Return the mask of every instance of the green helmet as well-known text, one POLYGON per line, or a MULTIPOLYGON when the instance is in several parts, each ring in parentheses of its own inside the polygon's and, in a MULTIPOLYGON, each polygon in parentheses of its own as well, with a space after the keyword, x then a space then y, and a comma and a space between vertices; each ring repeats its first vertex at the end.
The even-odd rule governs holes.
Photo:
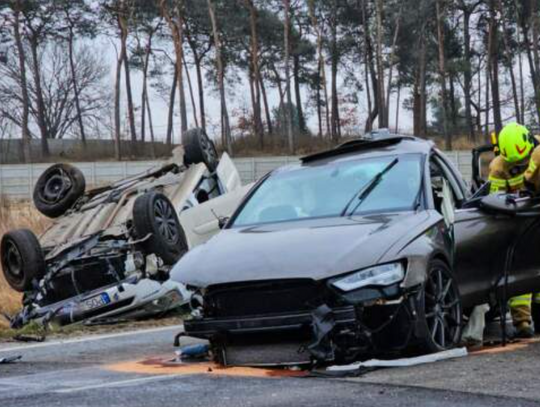
POLYGON ((510 123, 503 128, 498 138, 498 142, 500 153, 507 162, 514 163, 524 159, 529 156, 534 146, 533 138, 529 134, 529 130, 524 126, 517 123, 510 123))

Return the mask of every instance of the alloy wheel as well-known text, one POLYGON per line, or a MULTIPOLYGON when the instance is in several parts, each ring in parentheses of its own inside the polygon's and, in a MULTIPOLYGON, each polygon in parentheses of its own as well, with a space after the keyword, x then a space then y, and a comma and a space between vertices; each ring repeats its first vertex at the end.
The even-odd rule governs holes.
POLYGON ((177 223, 173 213, 173 208, 165 201, 161 199, 156 199, 154 206, 154 214, 157 226, 159 231, 163 238, 172 243, 176 243, 178 240, 179 232, 177 227, 177 223))
POLYGON ((425 316, 428 327, 429 333, 433 342, 442 349, 446 349, 454 345, 458 342, 460 333, 461 305, 459 295, 452 277, 447 271, 440 267, 435 267, 431 271, 426 282, 424 295, 425 299, 425 316))

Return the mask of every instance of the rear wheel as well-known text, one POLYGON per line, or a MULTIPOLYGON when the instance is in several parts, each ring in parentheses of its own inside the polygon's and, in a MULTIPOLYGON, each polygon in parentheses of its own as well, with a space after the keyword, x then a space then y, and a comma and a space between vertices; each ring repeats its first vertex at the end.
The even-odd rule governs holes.
POLYGON ((6 280, 11 287, 16 291, 23 292, 32 289, 32 281, 41 279, 45 274, 46 269, 44 256, 41 247, 37 238, 32 231, 25 229, 20 229, 9 232, 3 236, 0 246, 0 254, 3 272, 6 280))
POLYGON ((147 254, 155 254, 161 258, 166 265, 173 265, 183 256, 188 249, 185 234, 181 226, 175 209, 169 199, 164 195, 154 191, 150 191, 136 199, 133 210, 133 218, 134 226, 137 237, 142 239, 149 235, 151 236, 141 244, 147 254))
POLYGON ((182 138, 182 142, 185 150, 185 160, 187 165, 192 164, 204 163, 211 172, 215 171, 218 165, 218 154, 215 146, 213 142, 202 129, 196 128, 185 132, 182 138))
POLYGON ((421 353, 433 353, 450 349, 458 345, 461 337, 462 317, 462 307, 459 292, 451 271, 445 263, 439 260, 435 260, 430 263, 426 280, 423 288, 419 293, 417 299, 418 316, 422 334, 418 342, 417 350, 421 353))
POLYGON ((55 218, 62 215, 75 204, 75 202, 85 193, 85 178, 81 171, 77 168, 68 164, 57 164, 48 168, 39 178, 34 189, 33 200, 36 207, 41 213, 51 218, 55 218))

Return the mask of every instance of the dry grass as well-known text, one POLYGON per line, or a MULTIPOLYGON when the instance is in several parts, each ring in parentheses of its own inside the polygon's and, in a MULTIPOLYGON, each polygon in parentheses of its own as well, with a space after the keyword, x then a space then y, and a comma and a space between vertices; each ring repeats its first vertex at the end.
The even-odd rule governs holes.
MULTIPOLYGON (((48 224, 47 219, 42 216, 35 210, 31 204, 27 203, 21 203, 9 202, 0 196, 0 237, 10 230, 18 228, 27 228, 38 234, 43 231, 48 224)), ((12 290, 4 279, 0 265, 0 313, 4 313, 11 314, 15 312, 20 308, 21 298, 20 294, 12 290)), ((4 318, 0 316, 0 331, 8 326, 4 318)))

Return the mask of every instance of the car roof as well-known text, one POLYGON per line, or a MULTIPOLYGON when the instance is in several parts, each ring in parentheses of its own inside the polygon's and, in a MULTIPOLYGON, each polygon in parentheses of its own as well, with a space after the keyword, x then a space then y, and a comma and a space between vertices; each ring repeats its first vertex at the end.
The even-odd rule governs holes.
POLYGON ((279 173, 286 172, 301 168, 327 164, 333 162, 340 162, 362 158, 369 158, 397 154, 419 154, 428 155, 435 147, 434 143, 428 140, 422 139, 412 136, 394 134, 385 137, 374 139, 359 138, 348 141, 334 148, 302 157, 300 163, 288 165, 280 168, 274 171, 279 173))

